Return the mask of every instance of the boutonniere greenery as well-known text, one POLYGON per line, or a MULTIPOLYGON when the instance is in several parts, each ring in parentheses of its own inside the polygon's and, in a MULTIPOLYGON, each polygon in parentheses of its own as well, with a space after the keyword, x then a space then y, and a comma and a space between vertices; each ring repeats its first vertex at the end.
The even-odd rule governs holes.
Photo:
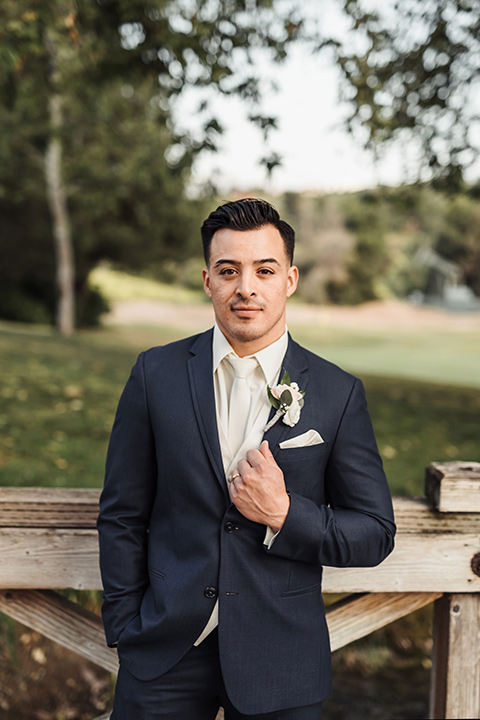
POLYGON ((286 370, 279 384, 271 388, 267 385, 267 392, 270 403, 275 408, 276 413, 264 429, 266 433, 277 421, 281 417, 283 417, 283 422, 291 427, 296 425, 300 417, 301 410, 304 404, 305 391, 300 391, 298 384, 291 381, 288 373, 286 370))

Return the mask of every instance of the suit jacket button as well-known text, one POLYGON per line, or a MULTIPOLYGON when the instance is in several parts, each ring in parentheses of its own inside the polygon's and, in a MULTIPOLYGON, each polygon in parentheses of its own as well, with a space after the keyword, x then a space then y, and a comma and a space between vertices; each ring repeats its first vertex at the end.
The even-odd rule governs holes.
POLYGON ((224 525, 224 529, 227 533, 231 533, 235 530, 235 526, 234 523, 230 522, 228 522, 224 525))
POLYGON ((210 598, 215 598, 217 595, 217 589, 214 587, 207 587, 206 589, 205 587, 204 593, 205 597, 210 598))

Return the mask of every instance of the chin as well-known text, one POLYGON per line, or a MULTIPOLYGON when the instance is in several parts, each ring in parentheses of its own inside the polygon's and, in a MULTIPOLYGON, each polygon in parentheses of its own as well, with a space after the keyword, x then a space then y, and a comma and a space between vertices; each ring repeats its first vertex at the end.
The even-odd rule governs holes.
POLYGON ((256 328, 245 325, 246 326, 237 327, 231 330, 231 335, 237 339, 243 341, 250 341, 257 340, 264 336, 267 332, 260 328, 256 328))

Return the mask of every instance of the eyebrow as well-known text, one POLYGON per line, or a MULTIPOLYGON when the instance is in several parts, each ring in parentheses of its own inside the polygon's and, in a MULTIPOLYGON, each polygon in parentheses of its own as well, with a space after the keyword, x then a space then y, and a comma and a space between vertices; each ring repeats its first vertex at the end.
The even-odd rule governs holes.
MULTIPOLYGON (((216 268, 222 265, 227 264, 233 265, 238 267, 241 266, 241 262, 231 259, 222 259, 217 260, 214 266, 216 268)), ((252 265, 272 264, 281 265, 275 258, 263 258, 265 259, 254 260, 252 265)))

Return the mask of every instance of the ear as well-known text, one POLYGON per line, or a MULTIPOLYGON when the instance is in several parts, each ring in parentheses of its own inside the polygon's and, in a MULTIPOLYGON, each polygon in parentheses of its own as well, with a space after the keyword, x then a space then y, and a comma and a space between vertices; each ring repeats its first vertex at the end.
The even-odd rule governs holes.
POLYGON ((298 282, 299 272, 297 266, 290 266, 288 271, 287 282, 287 297, 290 297, 296 290, 298 282))
POLYGON ((202 277, 205 294, 206 293, 211 299, 210 279, 208 268, 204 268, 202 271, 202 277))

